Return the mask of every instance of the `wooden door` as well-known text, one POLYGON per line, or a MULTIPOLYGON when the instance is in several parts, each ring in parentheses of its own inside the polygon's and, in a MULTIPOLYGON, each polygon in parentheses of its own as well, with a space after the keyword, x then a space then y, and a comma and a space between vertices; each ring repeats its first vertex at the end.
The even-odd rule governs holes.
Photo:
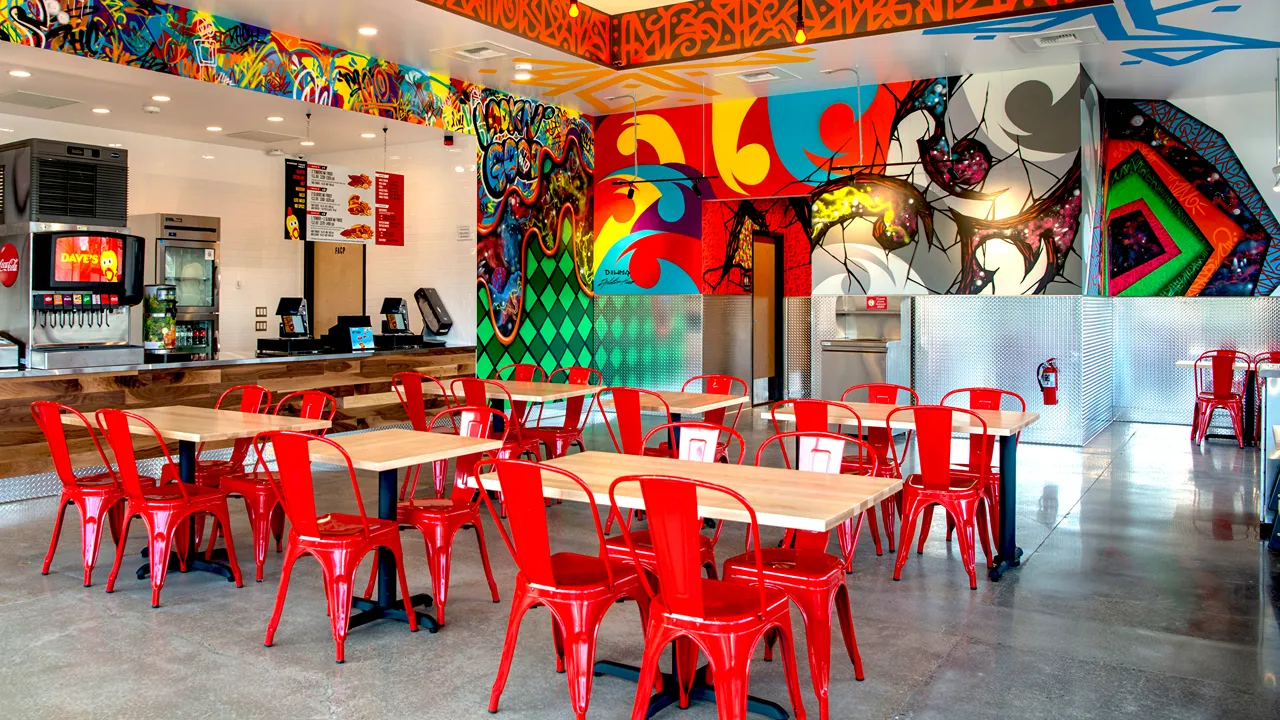
POLYGON ((754 238, 752 283, 753 301, 753 400, 760 402, 775 399, 778 373, 780 334, 778 328, 779 296, 777 245, 774 237, 757 234, 754 238), (767 388, 756 389, 762 385, 767 388))
POLYGON ((322 336, 335 324, 339 315, 365 315, 365 248, 362 244, 311 242, 308 248, 311 257, 308 302, 312 317, 312 330, 314 337, 322 336))

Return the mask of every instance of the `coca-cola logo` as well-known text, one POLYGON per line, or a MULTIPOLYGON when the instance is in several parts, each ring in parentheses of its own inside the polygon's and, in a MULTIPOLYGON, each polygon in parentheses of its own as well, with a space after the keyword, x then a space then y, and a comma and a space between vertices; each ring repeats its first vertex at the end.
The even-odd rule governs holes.
POLYGON ((17 282, 19 270, 19 259, 17 247, 11 243, 6 243, 0 247, 0 284, 7 288, 12 286, 17 282))

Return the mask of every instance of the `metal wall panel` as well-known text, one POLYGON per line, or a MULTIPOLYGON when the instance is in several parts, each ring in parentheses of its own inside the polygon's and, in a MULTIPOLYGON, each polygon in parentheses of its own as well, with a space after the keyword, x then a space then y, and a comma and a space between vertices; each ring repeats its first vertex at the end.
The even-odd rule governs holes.
POLYGON ((840 332, 836 322, 836 309, 839 296, 831 295, 818 295, 811 298, 810 311, 811 324, 810 339, 810 397, 820 397, 822 384, 821 371, 822 366, 821 349, 822 340, 840 337, 840 332))
POLYGON ((813 341, 811 308, 812 302, 809 296, 803 297, 788 297, 783 300, 784 320, 784 349, 785 399, 814 398, 812 377, 813 359, 813 341))
POLYGON ((1114 417, 1113 398, 1114 326, 1110 298, 1086 297, 1082 299, 1082 352, 1081 365, 1082 379, 1081 392, 1084 424, 1082 442, 1086 442, 1109 425, 1114 417))
POLYGON ((914 384, 924 403, 938 402, 945 392, 959 387, 980 386, 997 387, 1017 392, 1028 401, 1028 409, 1041 413, 1041 419, 1021 435, 1026 442, 1071 445, 1083 445, 1084 422, 1081 392, 1081 296, 1037 296, 1031 297, 934 295, 917 297, 914 348, 914 384), (1036 378, 1037 366, 1051 356, 1059 359, 1059 405, 1043 406, 1036 378))
POLYGON ((657 390, 678 390, 687 379, 702 373, 703 299, 700 295, 636 295, 630 296, 598 295, 593 303, 595 326, 595 362, 607 385, 634 386, 657 390))
POLYGON ((753 375, 753 317, 751 296, 706 295, 702 297, 703 308, 702 363, 701 374, 727 374, 742 378, 750 387, 753 375))
MULTIPOLYGON (((1193 359, 1207 349, 1230 348, 1253 354, 1267 350, 1280 350, 1280 298, 1268 297, 1230 298, 1113 298, 1112 303, 1115 343, 1115 419, 1119 421, 1190 424, 1195 382, 1190 370, 1174 367, 1177 360, 1193 359)), ((1225 414, 1219 412, 1221 427, 1226 427, 1225 414)))

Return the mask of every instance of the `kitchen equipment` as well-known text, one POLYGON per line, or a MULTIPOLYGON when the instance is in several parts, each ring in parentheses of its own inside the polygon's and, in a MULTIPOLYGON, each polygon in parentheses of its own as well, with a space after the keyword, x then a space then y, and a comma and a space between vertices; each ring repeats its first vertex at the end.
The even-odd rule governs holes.
POLYGON ((128 154, 126 150, 43 139, 29 139, 0 146, 0 183, 4 188, 4 203, 0 218, 6 235, 29 231, 29 223, 83 225, 127 231, 128 209, 128 154))
POLYGON ((189 359, 190 355, 185 348, 178 348, 176 329, 176 287, 171 285, 145 285, 142 307, 142 330, 145 361, 151 363, 172 362, 189 359))
POLYGON ((911 386, 910 332, 911 322, 911 298, 907 296, 878 296, 847 295, 836 298, 836 326, 840 334, 836 337, 821 340, 821 398, 839 401, 846 388, 859 384, 883 382, 911 386))
POLYGON ((20 363, 18 346, 13 342, 0 337, 0 369, 15 369, 19 367, 20 363))
POLYGON ((215 217, 166 213, 155 213, 130 218, 130 227, 148 240, 149 248, 145 272, 147 280, 157 284, 172 285, 175 289, 175 320, 178 345, 188 359, 215 359, 218 351, 220 294, 220 219, 215 217))
POLYGON ((286 356, 319 354, 326 351, 326 346, 323 340, 311 338, 307 301, 303 298, 287 297, 280 299, 276 312, 279 319, 279 339, 258 339, 257 344, 257 353, 258 357, 273 356, 286 356))
POLYGON ((438 293, 434 288, 420 288, 414 293, 414 297, 424 321, 424 327, 423 338, 426 339, 428 333, 437 336, 447 335, 452 328, 453 322, 438 293))

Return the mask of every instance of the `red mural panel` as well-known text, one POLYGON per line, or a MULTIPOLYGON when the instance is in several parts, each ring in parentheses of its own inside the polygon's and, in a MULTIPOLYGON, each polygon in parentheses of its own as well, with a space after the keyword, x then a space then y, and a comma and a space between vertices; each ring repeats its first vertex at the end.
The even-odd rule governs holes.
POLYGON ((479 22, 602 65, 610 64, 609 47, 610 16, 585 5, 580 5, 580 14, 576 19, 569 16, 569 0, 420 0, 418 1, 479 22))

